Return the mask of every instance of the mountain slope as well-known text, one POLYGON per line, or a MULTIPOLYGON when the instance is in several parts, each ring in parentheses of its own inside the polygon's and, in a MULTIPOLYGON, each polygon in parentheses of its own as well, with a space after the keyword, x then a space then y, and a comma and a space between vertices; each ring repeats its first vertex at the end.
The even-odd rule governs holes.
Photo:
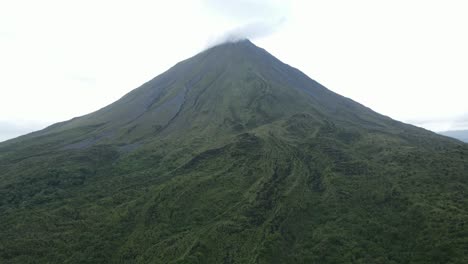
POLYGON ((466 263, 468 254, 466 223, 468 219, 468 146, 459 142, 385 117, 349 99, 331 92, 299 71, 283 63, 247 40, 214 47, 178 64, 110 105, 91 114, 54 125, 43 130, 0 144, 0 262, 15 263, 344 263, 466 263))

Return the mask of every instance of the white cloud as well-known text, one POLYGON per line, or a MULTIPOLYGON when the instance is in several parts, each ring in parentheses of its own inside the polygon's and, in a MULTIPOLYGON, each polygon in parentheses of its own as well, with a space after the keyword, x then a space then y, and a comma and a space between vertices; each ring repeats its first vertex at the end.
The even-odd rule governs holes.
POLYGON ((219 16, 230 21, 230 26, 225 28, 220 32, 216 32, 216 35, 212 35, 210 40, 207 46, 213 46, 225 42, 231 42, 246 39, 255 40, 259 38, 264 38, 272 34, 276 31, 285 23, 289 16, 291 1, 287 0, 244 0, 234 1, 212 0, 205 0, 204 2, 208 8, 213 11, 213 17, 219 16))
POLYGON ((225 42, 235 42, 246 39, 250 39, 251 40, 259 38, 266 37, 274 32, 284 23, 285 19, 281 19, 276 21, 257 21, 242 25, 226 31, 226 32, 221 35, 215 37, 208 42, 208 48, 225 42))
POLYGON ((289 15, 291 1, 287 0, 239 0, 235 1, 215 0, 205 0, 204 3, 213 11, 224 17, 230 18, 236 21, 248 22, 252 20, 270 20, 271 18, 276 19, 280 17, 285 17, 289 15))
POLYGON ((99 1, 17 0, 19 1, 0 1, 0 120, 29 120, 48 124, 88 113, 106 105, 178 62, 202 50, 208 41, 233 30, 236 36, 259 37, 253 41, 285 62, 296 67, 334 91, 366 105, 379 112, 400 120, 445 120, 441 122, 423 123, 426 127, 437 130, 453 127, 464 128, 467 123, 456 119, 468 111, 468 78, 468 36, 465 32, 468 21, 466 1, 402 1, 347 0, 327 1, 275 1, 257 0, 223 1, 219 0, 169 1, 138 0, 134 1, 99 1))

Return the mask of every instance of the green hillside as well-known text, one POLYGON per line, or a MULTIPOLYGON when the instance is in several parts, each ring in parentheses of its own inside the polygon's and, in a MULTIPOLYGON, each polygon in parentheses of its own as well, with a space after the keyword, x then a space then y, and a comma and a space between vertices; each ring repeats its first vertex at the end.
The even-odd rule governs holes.
POLYGON ((180 63, 111 104, 97 111, 0 144, 0 263, 356 263, 468 263, 468 145, 452 139, 385 117, 349 99, 331 92, 296 69, 283 63, 246 40, 216 46, 180 63))

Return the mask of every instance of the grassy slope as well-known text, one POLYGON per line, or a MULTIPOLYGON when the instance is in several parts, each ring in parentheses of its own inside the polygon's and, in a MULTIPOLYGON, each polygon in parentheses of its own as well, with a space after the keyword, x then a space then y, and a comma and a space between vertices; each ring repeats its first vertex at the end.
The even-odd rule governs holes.
POLYGON ((115 104, 92 115, 61 124, 17 142, 13 141, 0 145, 0 263, 352 263, 467 263, 468 233, 466 226, 468 219, 468 146, 386 118, 341 97, 336 97, 293 70, 263 55, 260 49, 211 50, 211 57, 203 53, 172 70, 186 77, 173 83, 171 71, 134 91, 115 104), (167 91, 156 94, 154 81, 158 84, 171 83, 167 91), (190 80, 197 80, 179 101, 178 96, 190 80), (213 64, 227 52, 230 63, 213 64), (300 88, 307 84, 314 87, 306 92, 300 88), (169 102, 170 107, 163 111, 159 107, 169 102), (248 54, 253 61, 238 55, 248 54), (130 127, 121 128, 124 120, 130 127), (144 98, 152 99, 149 107, 144 98), (121 118, 112 117, 118 112, 121 118))

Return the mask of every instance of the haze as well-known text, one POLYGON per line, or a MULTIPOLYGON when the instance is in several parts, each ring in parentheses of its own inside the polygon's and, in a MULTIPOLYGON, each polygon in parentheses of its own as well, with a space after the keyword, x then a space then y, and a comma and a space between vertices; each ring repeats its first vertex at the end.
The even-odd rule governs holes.
POLYGON ((437 131, 468 128, 468 80, 466 76, 468 69, 468 37, 466 33, 468 7, 465 1, 363 1, 262 1, 244 0, 235 2, 218 0, 176 1, 47 1, 0 1, 0 132, 0 141, 39 129, 56 122, 62 121, 94 111, 116 100, 131 90, 166 70, 176 63, 222 41, 248 38, 285 62, 299 69, 332 90, 393 118, 437 131))

